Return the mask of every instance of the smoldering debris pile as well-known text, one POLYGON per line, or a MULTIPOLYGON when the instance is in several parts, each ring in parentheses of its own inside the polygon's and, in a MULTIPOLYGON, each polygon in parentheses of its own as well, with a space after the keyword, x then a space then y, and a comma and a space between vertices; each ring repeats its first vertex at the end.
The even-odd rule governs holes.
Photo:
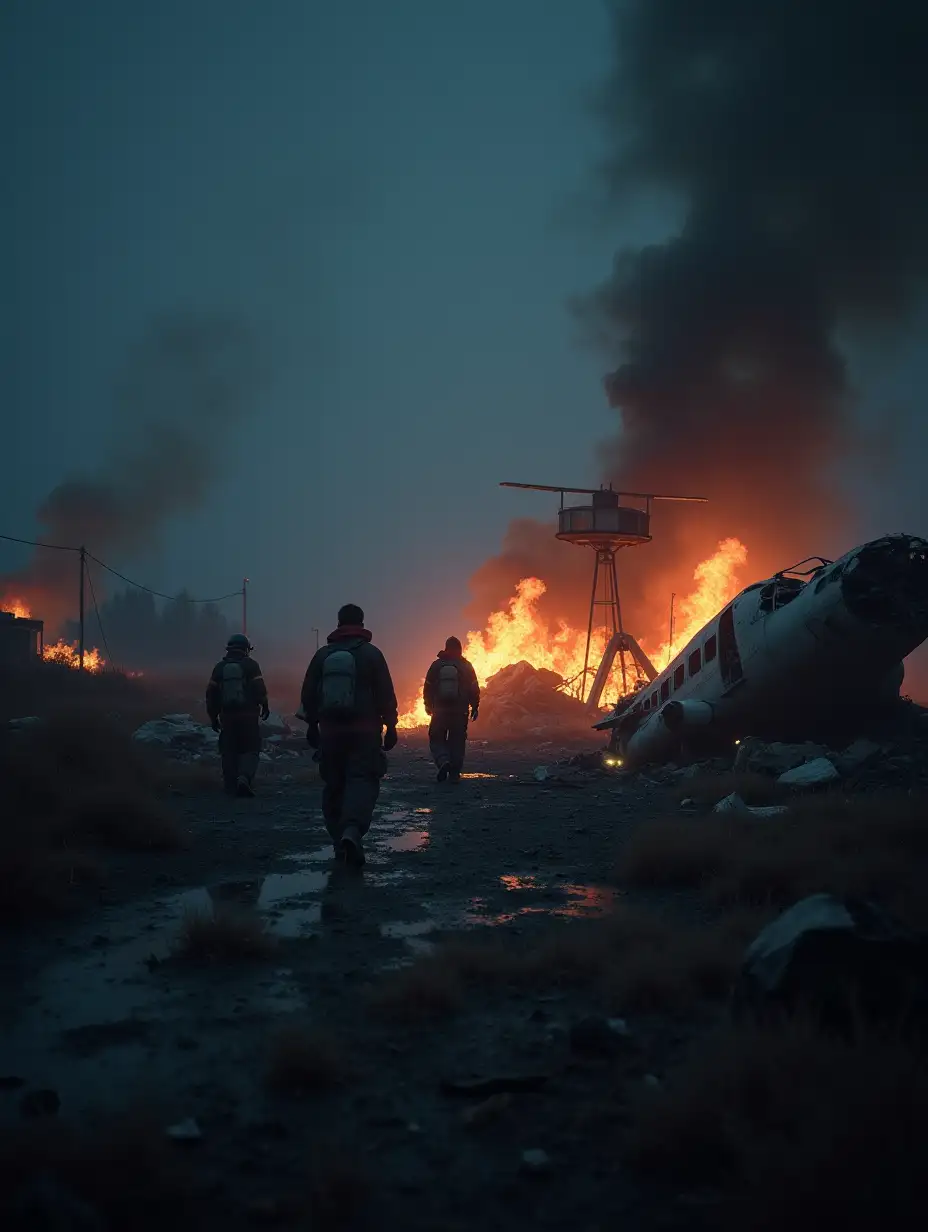
POLYGON ((563 679, 553 671, 534 668, 524 660, 504 668, 488 679, 482 694, 479 722, 481 732, 499 738, 546 734, 553 731, 576 730, 588 736, 592 723, 581 702, 563 692, 563 679))

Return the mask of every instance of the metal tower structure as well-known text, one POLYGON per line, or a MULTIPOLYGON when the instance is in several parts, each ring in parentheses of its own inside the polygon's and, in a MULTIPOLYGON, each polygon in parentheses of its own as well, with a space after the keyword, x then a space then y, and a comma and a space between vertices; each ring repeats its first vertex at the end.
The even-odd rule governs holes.
POLYGON ((603 611, 603 624, 611 633, 604 655, 586 699, 588 709, 596 711, 617 654, 620 658, 623 692, 627 692, 628 670, 626 655, 630 656, 637 673, 652 681, 657 672, 635 639, 624 630, 615 557, 620 549, 651 542, 650 522, 652 501, 706 502, 707 498, 687 496, 615 491, 611 486, 597 489, 523 483, 503 482, 500 486, 561 494, 556 539, 590 549, 595 553, 588 625, 580 699, 586 694, 592 639, 597 608, 603 611), (590 496, 590 504, 565 507, 565 494, 590 496), (621 497, 644 501, 644 509, 619 503, 621 497))

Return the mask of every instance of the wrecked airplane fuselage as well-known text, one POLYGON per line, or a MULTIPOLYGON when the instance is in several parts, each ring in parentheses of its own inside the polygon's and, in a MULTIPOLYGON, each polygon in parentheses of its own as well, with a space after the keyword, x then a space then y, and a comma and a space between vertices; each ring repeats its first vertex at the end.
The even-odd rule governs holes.
POLYGON ((689 751, 710 751, 749 733, 769 739, 799 739, 819 723, 839 722, 876 710, 897 700, 904 675, 903 659, 928 638, 928 540, 899 533, 870 541, 833 562, 815 558, 746 588, 714 617, 644 689, 620 702, 613 713, 594 727, 612 733, 610 750, 620 754, 626 767, 673 758, 689 751))

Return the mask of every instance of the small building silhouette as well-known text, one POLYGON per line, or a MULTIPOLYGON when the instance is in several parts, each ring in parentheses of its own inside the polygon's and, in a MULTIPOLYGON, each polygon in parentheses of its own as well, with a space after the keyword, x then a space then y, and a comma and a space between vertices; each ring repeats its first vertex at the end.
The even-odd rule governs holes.
POLYGON ((21 617, 9 612, 0 612, 0 667, 27 667, 41 661, 44 648, 44 621, 21 617))

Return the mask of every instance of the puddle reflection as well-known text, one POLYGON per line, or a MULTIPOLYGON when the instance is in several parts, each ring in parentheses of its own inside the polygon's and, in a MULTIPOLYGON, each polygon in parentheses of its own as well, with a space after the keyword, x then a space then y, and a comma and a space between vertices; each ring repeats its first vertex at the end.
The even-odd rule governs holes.
POLYGON ((526 889, 537 889, 542 888, 541 884, 536 876, 532 875, 502 875, 499 879, 504 888, 510 891, 526 889))
POLYGON ((606 886, 572 884, 550 887, 532 877, 503 876, 500 880, 508 890, 519 889, 536 889, 565 895, 550 903, 540 904, 527 904, 512 910, 495 912, 485 898, 473 898, 463 916, 464 922, 471 925, 502 926, 509 924, 521 916, 536 915, 568 919, 593 918, 607 914, 615 907, 616 891, 606 886))
POLYGON ((380 845, 390 851, 397 852, 407 852, 423 850, 429 845, 431 834, 427 831, 409 831, 382 840, 380 845))

